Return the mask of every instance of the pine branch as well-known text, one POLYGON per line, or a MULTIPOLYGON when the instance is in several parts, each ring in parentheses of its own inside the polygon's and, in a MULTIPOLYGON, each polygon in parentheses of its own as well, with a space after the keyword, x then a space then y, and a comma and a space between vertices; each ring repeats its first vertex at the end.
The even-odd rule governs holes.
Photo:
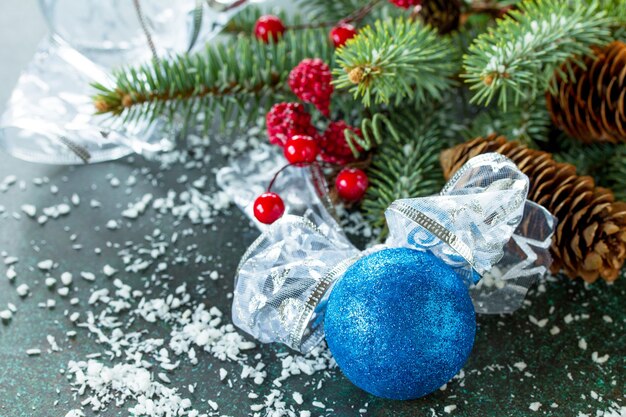
POLYGON ((626 201, 626 145, 620 144, 599 143, 588 145, 583 144, 575 139, 562 135, 558 142, 568 146, 563 150, 555 154, 555 159, 562 162, 566 162, 575 165, 579 175, 587 175, 593 177, 596 183, 600 186, 608 188, 612 190, 617 200, 626 201))
POLYGON ((472 139, 478 137, 486 137, 495 133, 506 137, 512 140, 521 142, 530 147, 537 148, 537 144, 543 142, 547 142, 551 124, 550 116, 546 107, 545 96, 541 95, 534 101, 521 103, 517 106, 508 106, 506 111, 497 108, 482 112, 474 119, 464 135, 468 139, 472 139))
MULTIPOLYGON (((596 2, 588 6, 581 2, 573 2, 569 5, 560 0, 526 0, 519 5, 519 10, 513 11, 485 34, 480 35, 470 48, 470 53, 464 57, 464 77, 475 92, 472 102, 480 104, 488 104, 495 99, 503 109, 510 103, 516 104, 523 100, 532 100, 547 89, 554 88, 550 82, 555 70, 562 72, 559 68, 562 63, 573 56, 584 56, 592 54, 591 46, 608 43, 610 39, 610 32, 608 28, 610 21, 605 12, 599 10, 596 2)), ((569 65, 581 64, 580 58, 569 61, 569 65)), ((563 73, 564 78, 571 78, 570 74, 563 73)))
MULTIPOLYGON (((598 2, 600 9, 604 11, 611 20, 611 27, 613 39, 626 42, 626 0, 594 0, 598 2)), ((592 2, 592 0, 583 0, 588 4, 592 2)))
MULTIPOLYGON (((626 25, 626 0, 582 0, 588 6, 592 5, 596 2, 600 10, 604 11, 611 21, 611 25, 616 27, 626 25)), ((572 1, 581 1, 579 0, 569 0, 572 1)))
POLYGON ((613 191, 617 200, 626 202, 626 145, 617 145, 608 163, 607 174, 601 182, 600 180, 600 184, 609 188, 613 191))
POLYGON ((268 99, 293 97, 286 83, 289 71, 303 59, 309 57, 319 57, 332 64, 334 50, 328 41, 326 29, 313 30, 288 31, 278 43, 266 44, 250 37, 238 37, 225 44, 207 45, 205 51, 194 54, 186 54, 121 70, 114 73, 114 83, 109 86, 94 84, 97 94, 93 97, 98 114, 110 114, 124 123, 151 122, 163 117, 170 121, 180 116, 185 127, 202 115, 205 122, 204 130, 208 130, 212 121, 216 118, 227 120, 234 116, 242 117, 236 125, 250 121, 270 103, 268 99))
POLYGON ((388 103, 392 101, 397 105, 406 98, 422 101, 427 97, 440 98, 443 92, 451 87, 451 77, 455 70, 454 49, 447 38, 440 38, 435 30, 408 19, 399 18, 376 22, 373 27, 369 26, 362 29, 359 34, 336 52, 337 62, 340 67, 333 72, 336 77, 335 83, 338 88, 349 88, 355 98, 361 97, 363 103, 366 107, 371 105, 373 100, 376 103, 388 103))
POLYGON ((439 153, 444 143, 441 136, 443 132, 441 121, 434 118, 443 115, 446 110, 438 109, 430 109, 416 115, 416 108, 395 109, 394 114, 389 114, 387 118, 394 131, 393 135, 386 123, 380 125, 381 144, 377 148, 368 171, 370 186, 360 207, 373 228, 384 228, 385 223, 384 212, 393 201, 400 198, 409 198, 435 194, 439 192, 443 184, 443 176, 438 159, 439 153))

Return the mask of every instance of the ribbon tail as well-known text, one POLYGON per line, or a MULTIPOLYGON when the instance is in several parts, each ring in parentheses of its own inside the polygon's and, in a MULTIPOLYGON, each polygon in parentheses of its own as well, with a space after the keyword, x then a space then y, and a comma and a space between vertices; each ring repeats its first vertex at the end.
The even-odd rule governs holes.
POLYGON ((470 292, 476 311, 483 314, 497 314, 514 312, 521 306, 529 288, 548 271, 552 259, 549 252, 553 234, 557 220, 543 207, 527 200, 523 218, 512 237, 505 247, 503 258, 488 271, 478 283, 470 288, 470 292))

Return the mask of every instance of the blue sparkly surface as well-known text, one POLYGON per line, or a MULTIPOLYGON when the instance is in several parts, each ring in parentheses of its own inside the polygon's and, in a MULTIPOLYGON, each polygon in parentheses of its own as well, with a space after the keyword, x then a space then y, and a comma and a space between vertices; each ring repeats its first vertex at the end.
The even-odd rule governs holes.
POLYGON ((371 394, 390 399, 414 399, 432 392, 450 380, 462 367, 470 355, 474 341, 476 325, 474 309, 466 287, 453 270, 429 252, 420 252, 410 249, 385 249, 362 258, 350 267, 333 289, 329 298, 325 320, 325 334, 328 345, 344 375, 356 385, 371 394))

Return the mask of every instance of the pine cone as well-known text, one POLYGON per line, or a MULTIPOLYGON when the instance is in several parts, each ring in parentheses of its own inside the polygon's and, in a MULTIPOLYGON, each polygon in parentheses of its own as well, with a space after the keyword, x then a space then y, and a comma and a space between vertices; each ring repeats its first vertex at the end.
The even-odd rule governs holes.
POLYGON ((458 29, 461 15, 461 4, 459 0, 423 0, 419 14, 420 18, 427 24, 429 24, 438 30, 440 34, 446 34, 458 29))
POLYGON ((497 152, 513 160, 530 179, 530 187, 528 198, 546 208, 559 220, 553 239, 551 250, 553 261, 551 268, 553 273, 562 271, 571 278, 580 277, 591 283, 601 277, 608 282, 617 279, 626 257, 626 203, 614 201, 613 193, 607 189, 595 186, 594 180, 590 177, 577 175, 574 165, 555 162, 550 153, 527 148, 516 142, 509 142, 503 137, 490 136, 486 138, 480 138, 458 145, 443 152, 440 158, 445 177, 449 178, 469 159, 477 155, 490 152, 497 152))
MULTIPOLYGON (((555 78, 558 88, 558 95, 546 94, 548 108, 555 125, 573 137, 578 139, 585 143, 599 142, 626 143, 626 43, 616 41, 603 48, 594 48, 595 56, 583 59, 587 70, 580 66, 572 65, 576 81, 567 82, 557 71, 555 78)), ((563 66, 562 70, 568 73, 567 69, 563 66)))

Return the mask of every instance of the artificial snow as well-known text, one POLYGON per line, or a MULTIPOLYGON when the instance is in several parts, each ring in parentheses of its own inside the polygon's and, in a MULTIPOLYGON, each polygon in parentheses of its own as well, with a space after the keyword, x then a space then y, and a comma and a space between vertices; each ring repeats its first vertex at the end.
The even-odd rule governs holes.
POLYGON ((71 273, 67 272, 63 272, 60 277, 61 281, 63 285, 68 286, 72 283, 73 277, 71 273))
POLYGON ((36 206, 29 204, 25 204, 21 206, 21 210, 27 215, 30 217, 35 217, 37 210, 36 206))
POLYGON ((603 364, 607 362, 609 358, 609 355, 607 354, 600 356, 597 351, 596 353, 595 350, 592 354, 592 361, 598 364, 603 364))
POLYGON ((16 289, 17 294, 21 297, 23 297, 27 296, 30 290, 29 286, 26 284, 20 284, 16 289))
POLYGON ((53 267, 54 263, 52 260, 49 259, 39 262, 37 265, 38 268, 44 271, 48 271, 49 270, 53 267))

